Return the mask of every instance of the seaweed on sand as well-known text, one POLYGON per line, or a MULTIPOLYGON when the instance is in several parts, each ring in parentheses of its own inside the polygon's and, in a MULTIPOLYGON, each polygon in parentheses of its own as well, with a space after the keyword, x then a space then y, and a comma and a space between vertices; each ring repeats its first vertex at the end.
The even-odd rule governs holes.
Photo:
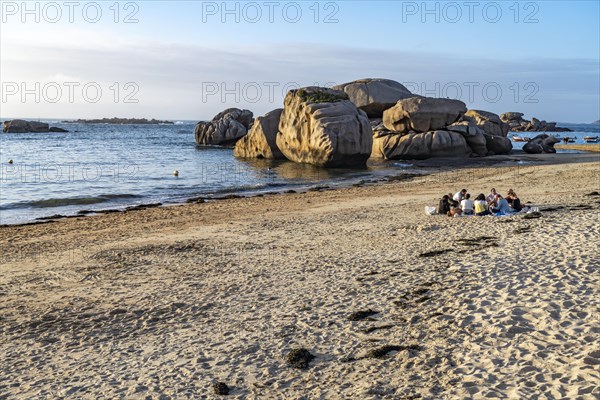
POLYGON ((286 358, 287 362, 294 368, 301 369, 306 369, 309 367, 309 363, 315 358, 308 350, 301 348, 299 349, 295 349, 291 350, 288 354, 286 358))

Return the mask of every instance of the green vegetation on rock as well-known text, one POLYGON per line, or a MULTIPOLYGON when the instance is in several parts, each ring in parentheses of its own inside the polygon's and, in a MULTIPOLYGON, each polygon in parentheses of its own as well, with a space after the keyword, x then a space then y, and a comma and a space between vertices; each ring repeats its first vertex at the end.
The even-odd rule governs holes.
POLYGON ((331 103, 340 101, 344 100, 348 100, 348 95, 344 93, 336 94, 323 91, 322 92, 318 91, 310 93, 303 89, 297 90, 297 94, 304 102, 317 103, 331 103))

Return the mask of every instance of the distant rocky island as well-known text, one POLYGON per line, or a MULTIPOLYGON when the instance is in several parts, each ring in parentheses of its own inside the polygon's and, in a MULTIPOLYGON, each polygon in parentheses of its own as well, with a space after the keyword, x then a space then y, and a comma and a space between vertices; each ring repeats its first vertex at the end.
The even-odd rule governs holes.
POLYGON ((170 124, 175 124, 171 121, 166 121, 153 119, 149 120, 145 118, 114 118, 90 119, 81 119, 69 121, 61 121, 64 123, 96 124, 103 124, 126 125, 147 125, 170 124))
POLYGON ((592 125, 600 125, 600 120, 596 120, 598 121, 592 122, 592 125))
MULTIPOLYGON (((17 120, 8 120, 3 122, 3 133, 33 133, 64 132, 68 132, 68 130, 57 127, 51 127, 48 123, 33 121, 17 120)), ((102 124, 125 125, 152 125, 167 124, 171 125, 175 123, 171 121, 165 121, 153 119, 149 120, 145 118, 104 118, 102 119, 87 119, 69 120, 61 121, 61 123, 70 124, 102 124)))
POLYGON ((47 133, 51 132, 62 133, 69 131, 62 128, 56 127, 50 127, 48 123, 39 122, 35 121, 15 120, 11 120, 3 122, 3 133, 47 133))
POLYGON ((562 127, 557 127, 555 122, 547 122, 544 120, 541 121, 534 117, 530 121, 522 118, 524 114, 519 112, 507 112, 500 115, 501 120, 509 125, 511 131, 516 132, 571 132, 571 129, 562 127))

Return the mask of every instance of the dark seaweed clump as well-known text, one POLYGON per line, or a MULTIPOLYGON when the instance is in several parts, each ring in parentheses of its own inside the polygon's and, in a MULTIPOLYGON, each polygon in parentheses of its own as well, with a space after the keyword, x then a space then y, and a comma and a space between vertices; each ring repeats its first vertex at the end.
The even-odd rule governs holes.
POLYGON ((526 214, 522 217, 525 219, 534 219, 539 218, 543 215, 539 212, 534 212, 526 214))
POLYGON ((353 312, 348 318, 348 320, 353 321, 360 321, 366 319, 371 316, 379 313, 379 312, 369 309, 368 310, 353 312))
POLYGON ((444 249, 440 250, 437 250, 423 253, 419 254, 419 257, 432 257, 454 251, 453 249, 444 249))
POLYGON ((286 358, 287 362, 294 368, 301 369, 306 369, 309 367, 309 363, 315 358, 308 350, 302 348, 300 349, 294 349, 290 351, 286 358))
POLYGON ((376 358, 380 359, 386 357, 388 353, 393 351, 412 350, 421 350, 420 346, 412 344, 413 345, 387 345, 373 349, 367 352, 364 358, 376 358))
POLYGON ((215 394, 220 395, 228 395, 230 391, 228 385, 223 382, 217 382, 215 383, 214 383, 213 387, 215 394))

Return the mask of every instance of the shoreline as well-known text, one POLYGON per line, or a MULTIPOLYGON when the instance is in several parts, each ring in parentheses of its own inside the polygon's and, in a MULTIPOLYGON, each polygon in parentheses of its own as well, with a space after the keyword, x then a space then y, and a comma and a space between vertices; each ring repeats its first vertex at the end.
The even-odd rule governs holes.
POLYGON ((591 144, 556 144, 555 147, 556 148, 560 150, 573 150, 591 152, 596 153, 600 153, 600 144, 595 144, 589 143, 591 144))
POLYGON ((0 383, 0 396, 19 398, 74 396, 102 398, 147 396, 169 398, 211 396, 215 382, 225 382, 231 389, 230 398, 322 397, 455 399, 473 396, 527 398, 543 393, 570 398, 592 393, 600 356, 594 344, 595 311, 599 305, 595 280, 598 247, 600 198, 597 176, 599 161, 574 163, 519 166, 518 170, 494 168, 477 175, 474 170, 433 174, 413 179, 334 190, 226 200, 64 220, 47 225, 3 227, 0 242, 3 267, 0 271, 0 372, 12 385, 0 383), (440 195, 465 186, 473 193, 496 186, 502 194, 512 186, 524 201, 543 207, 541 218, 506 217, 454 218, 424 215, 423 205, 435 205, 440 195), (304 348, 315 357, 304 370, 288 365, 289 353, 304 348))
POLYGON ((600 161, 597 155, 592 153, 558 154, 545 154, 533 155, 519 151, 514 154, 463 159, 459 158, 436 158, 425 160, 411 160, 412 170, 408 173, 399 170, 397 175, 383 175, 377 178, 369 179, 362 179, 357 182, 350 181, 332 187, 327 181, 317 182, 313 185, 307 184, 296 187, 284 186, 279 189, 271 188, 256 192, 246 190, 234 191, 226 194, 198 196, 187 198, 180 202, 166 203, 160 203, 152 202, 120 207, 94 210, 90 209, 79 210, 76 214, 65 215, 61 214, 53 214, 25 222, 12 224, 0 224, 0 230, 8 227, 21 226, 28 226, 51 223, 67 219, 77 219, 85 217, 95 217, 105 214, 118 214, 160 207, 179 207, 191 203, 199 203, 241 198, 248 198, 326 190, 338 190, 366 185, 379 184, 399 179, 410 179, 410 174, 416 177, 428 175, 432 173, 455 173, 461 175, 466 171, 484 168, 501 168, 522 167, 537 163, 537 165, 558 165, 571 163, 600 161), (413 169, 424 169, 423 173, 415 173, 413 169), (514 165, 502 165, 506 163, 517 163, 514 165), (450 167, 452 169, 444 171, 450 167))

